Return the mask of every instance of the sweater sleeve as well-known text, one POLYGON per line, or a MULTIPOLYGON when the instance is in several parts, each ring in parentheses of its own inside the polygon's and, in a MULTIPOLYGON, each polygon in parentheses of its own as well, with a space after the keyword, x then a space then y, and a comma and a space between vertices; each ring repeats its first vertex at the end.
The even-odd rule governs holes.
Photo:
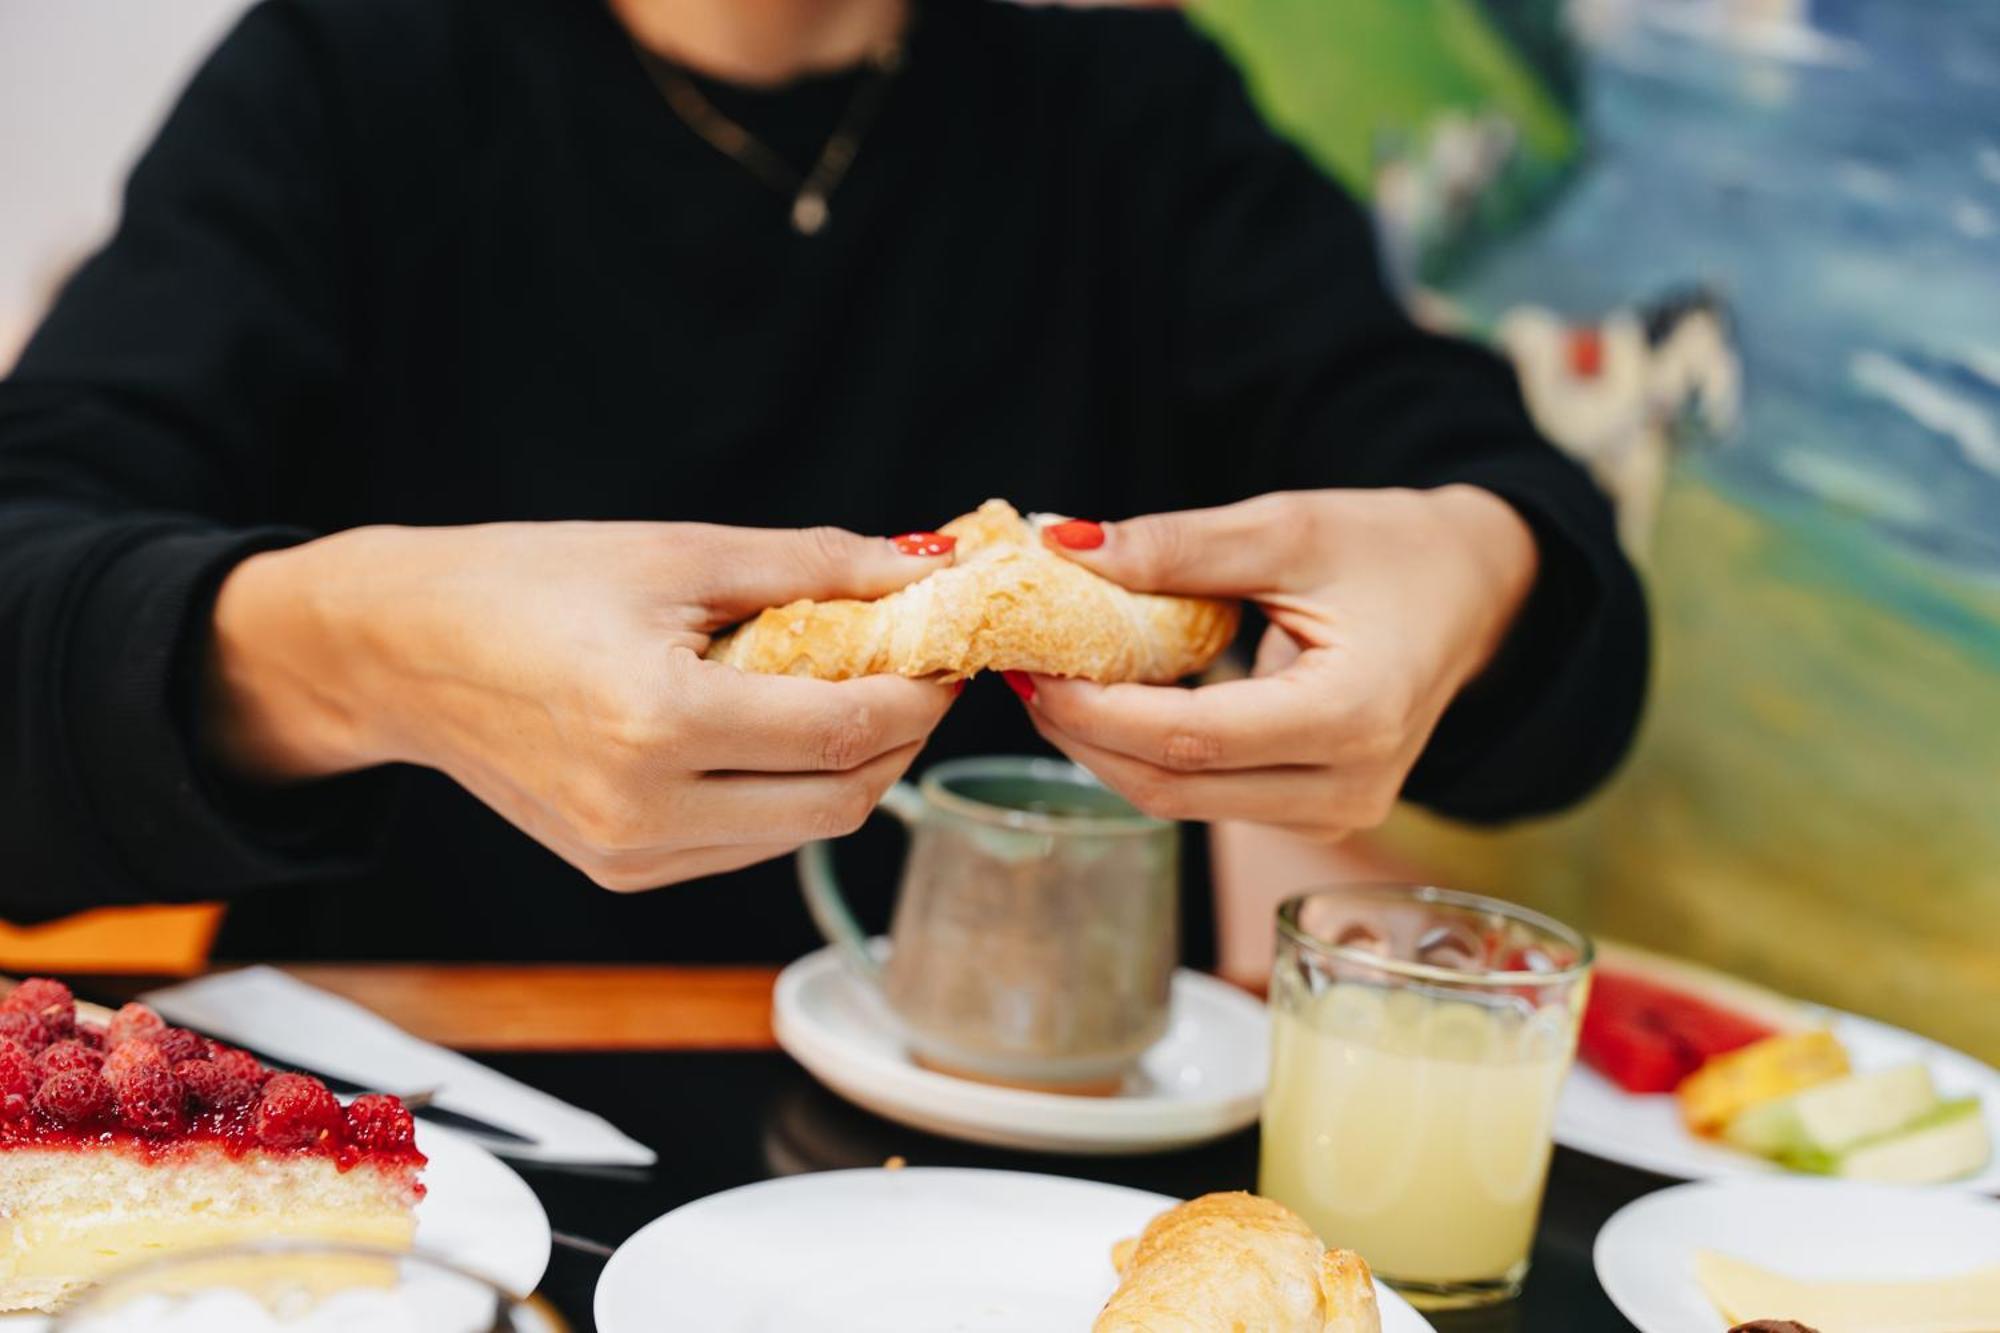
POLYGON ((338 188, 310 42, 279 2, 254 9, 207 62, 130 179, 116 236, 74 276, 0 391, 0 697, 7 699, 0 741, 0 837, 12 864, 0 883, 0 915, 27 921, 108 903, 209 898, 347 869, 363 853, 381 795, 378 779, 344 780, 273 793, 238 791, 203 767, 194 740, 197 675, 215 590, 245 554, 304 539, 306 532, 269 524, 275 480, 318 442, 332 416, 343 364, 338 188))
POLYGON ((1171 357, 1184 399, 1175 405, 1197 448, 1227 450, 1244 490, 1478 484, 1507 500, 1530 523, 1540 548, 1541 576, 1496 663, 1449 710, 1405 786, 1406 797, 1455 818, 1490 821, 1557 810, 1582 798, 1608 775, 1627 749, 1641 709, 1648 666, 1648 625, 1640 584, 1617 544, 1611 505, 1582 470, 1538 437, 1509 366, 1485 348, 1422 330, 1411 322, 1382 279, 1370 219, 1351 197, 1263 124, 1233 69, 1211 45, 1181 29, 1182 65, 1173 103, 1182 128, 1175 154, 1173 266, 1182 304, 1171 357))

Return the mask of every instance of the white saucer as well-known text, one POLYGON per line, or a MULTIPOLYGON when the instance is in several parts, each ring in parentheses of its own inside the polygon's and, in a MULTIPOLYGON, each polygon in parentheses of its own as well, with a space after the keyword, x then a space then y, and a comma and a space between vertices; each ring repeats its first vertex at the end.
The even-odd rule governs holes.
POLYGON ((1243 1128, 1257 1119, 1267 1074, 1269 1025, 1260 1002, 1222 981, 1183 968, 1173 978, 1170 1031, 1143 1058, 1127 1092, 1113 1097, 1073 1096, 988 1086, 930 1071, 913 1064, 881 1005, 854 980, 831 947, 806 956, 786 968, 776 984, 774 1023, 778 1043, 829 1089, 877 1114, 928 1132, 984 1144, 1037 1151, 1107 1155, 1163 1150, 1203 1142, 1243 1128))
MULTIPOLYGON (((1110 1248, 1177 1201, 1144 1191, 1051 1176, 999 1171, 912 1168, 849 1170, 783 1178, 734 1189, 689 1204, 650 1223, 625 1242, 606 1265, 595 1292, 594 1315, 601 1333, 748 1333, 807 1328, 823 1333, 1037 1333, 1086 1329, 1115 1285, 1110 1248)), ((1425 1333, 1433 1327, 1393 1293, 1377 1283, 1383 1333, 1425 1333)))
MULTIPOLYGON (((1709 1249, 1800 1280, 1914 1281, 1974 1271, 2000 1257, 2000 1203, 1956 1192, 1809 1179, 1789 1178, 1707 1182, 1667 1188, 1629 1203, 1608 1221, 1595 1240, 1593 1259, 1598 1279, 1618 1309, 1644 1333, 1719 1333, 1728 1326, 1700 1287, 1694 1272, 1695 1254, 1709 1249)), ((1792 1317, 1791 1311, 1758 1311, 1748 1317, 1792 1317)))
MULTIPOLYGON (((1630 1094, 1580 1062, 1567 1078, 1558 1106, 1553 1139, 1567 1148, 1678 1179, 1770 1178, 1789 1174, 1773 1162, 1700 1139, 1683 1126, 1673 1094, 1630 1094)), ((1805 1011, 1827 1025, 1849 1053, 1856 1071, 1874 1071, 1915 1061, 1927 1065, 1941 1097, 1980 1096, 1992 1141, 2000 1145, 2000 1071, 1972 1056, 1892 1025, 1836 1010, 1807 1006, 1805 1011)), ((2000 1151, 1982 1171, 1940 1187, 1986 1194, 2000 1193, 2000 1151)))

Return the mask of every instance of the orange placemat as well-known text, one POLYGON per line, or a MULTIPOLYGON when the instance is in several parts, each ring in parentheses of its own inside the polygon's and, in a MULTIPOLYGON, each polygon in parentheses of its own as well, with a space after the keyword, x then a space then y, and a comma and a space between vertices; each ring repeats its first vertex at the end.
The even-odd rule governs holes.
POLYGON ((99 909, 37 926, 15 926, 0 921, 0 969, 22 975, 40 972, 191 974, 203 969, 224 909, 218 904, 99 909))

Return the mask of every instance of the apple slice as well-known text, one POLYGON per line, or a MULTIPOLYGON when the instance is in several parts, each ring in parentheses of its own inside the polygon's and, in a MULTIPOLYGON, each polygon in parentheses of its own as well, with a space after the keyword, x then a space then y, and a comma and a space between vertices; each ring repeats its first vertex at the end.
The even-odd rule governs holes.
POLYGON ((1932 1112, 1901 1132, 1854 1147, 1839 1159, 1835 1173, 1845 1178, 1875 1182, 1918 1185, 1956 1180, 1981 1170, 1991 1157, 1991 1141, 1979 1098, 1970 1097, 1941 1103, 1932 1112))
POLYGON ((1856 1145, 1896 1133, 1935 1110, 1939 1102, 1927 1067, 1915 1063, 1839 1079, 1748 1108, 1727 1126, 1724 1137, 1732 1144, 1803 1170, 1831 1172, 1843 1154, 1856 1145))

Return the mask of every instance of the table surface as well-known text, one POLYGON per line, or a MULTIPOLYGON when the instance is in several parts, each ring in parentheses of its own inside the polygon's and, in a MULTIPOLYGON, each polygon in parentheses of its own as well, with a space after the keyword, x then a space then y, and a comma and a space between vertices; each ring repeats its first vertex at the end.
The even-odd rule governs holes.
MULTIPOLYGON (((1121 1159, 1038 1155, 961 1144, 887 1122, 837 1099, 776 1048, 770 1030, 770 988, 776 970, 760 967, 301 965, 286 969, 312 983, 354 998, 419 1036, 468 1051, 502 1072, 605 1116, 661 1154, 655 1169, 577 1169, 515 1164, 542 1201, 557 1233, 614 1247, 654 1218, 686 1202, 753 1181, 816 1170, 879 1165, 893 1155, 919 1166, 959 1166, 1038 1171, 1134 1186, 1179 1196, 1254 1185, 1257 1149, 1255 1129, 1196 1149, 1121 1159)), ((1668 1181, 1558 1149, 1526 1287, 1521 1299, 1481 1311, 1430 1315, 1440 1333, 1627 1333, 1631 1329, 1595 1282, 1590 1252, 1597 1231, 1618 1206, 1668 1181)), ((603 1257, 559 1243, 539 1295, 577 1331, 594 1329, 590 1306, 603 1257)), ((77 979, 79 992, 117 999, 143 988, 137 980, 77 979)))
MULTIPOLYGON (((751 1051, 489 1053, 481 1058, 506 1073, 610 1117, 628 1132, 657 1148, 662 1160, 652 1171, 577 1171, 522 1165, 517 1168, 542 1200, 556 1231, 614 1246, 657 1216, 683 1203, 756 1180, 823 1169, 875 1166, 896 1155, 917 1166, 964 1166, 1045 1172, 1118 1183, 1180 1196, 1254 1185, 1257 1150, 1255 1129, 1194 1150, 1129 1158, 1058 1157, 984 1148, 933 1137, 880 1119, 832 1096, 782 1053, 751 1051)), ((1624 1202, 1666 1182, 1559 1149, 1526 1289, 1520 1300, 1482 1311, 1432 1315, 1439 1333, 1621 1333, 1631 1328, 1605 1297, 1593 1276, 1590 1249, 1600 1225, 1624 1202)), ((577 1330, 592 1329, 591 1300, 603 1259, 559 1245, 540 1293, 577 1330)))

